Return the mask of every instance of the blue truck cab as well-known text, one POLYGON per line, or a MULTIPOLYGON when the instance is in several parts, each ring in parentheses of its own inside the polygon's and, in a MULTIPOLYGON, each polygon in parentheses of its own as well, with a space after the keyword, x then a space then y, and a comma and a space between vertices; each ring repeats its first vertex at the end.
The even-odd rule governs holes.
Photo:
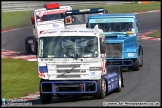
POLYGON ((124 68, 132 69, 134 71, 138 71, 143 64, 143 48, 141 44, 139 43, 138 34, 139 23, 137 18, 135 14, 100 14, 98 15, 91 15, 88 17, 88 21, 86 25, 86 28, 91 28, 98 27, 98 28, 103 30, 105 35, 105 42, 106 54, 106 58, 107 64, 112 65, 119 65, 124 68))

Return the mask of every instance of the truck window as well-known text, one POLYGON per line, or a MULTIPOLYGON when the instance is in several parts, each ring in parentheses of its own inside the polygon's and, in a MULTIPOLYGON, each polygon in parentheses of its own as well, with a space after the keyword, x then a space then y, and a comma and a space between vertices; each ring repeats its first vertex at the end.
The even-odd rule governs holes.
POLYGON ((67 25, 72 25, 85 24, 88 22, 88 18, 90 15, 99 14, 103 14, 103 12, 99 12, 101 13, 94 13, 80 14, 73 14, 75 15, 66 14, 65 18, 66 17, 70 17, 68 16, 72 17, 73 22, 71 23, 73 24, 69 24, 67 25))
POLYGON ((130 18, 129 20, 124 22, 125 21, 120 21, 120 20, 116 18, 112 19, 114 18, 110 19, 89 19, 89 27, 92 28, 96 26, 96 25, 105 32, 120 32, 133 31, 135 30, 136 24, 134 20, 134 18, 130 18))
MULTIPOLYGON (((61 14, 55 14, 43 15, 42 18, 42 22, 47 21, 56 20, 60 19, 64 19, 63 13, 59 13, 61 14)), ((41 21, 40 20, 40 17, 37 16, 37 22, 41 21)))
POLYGON ((87 58, 98 57, 98 38, 95 36, 66 36, 63 36, 59 37, 44 37, 40 38, 39 53, 39 57, 42 58, 47 58, 49 56, 53 56, 53 58, 57 58, 72 57, 83 58, 87 58))

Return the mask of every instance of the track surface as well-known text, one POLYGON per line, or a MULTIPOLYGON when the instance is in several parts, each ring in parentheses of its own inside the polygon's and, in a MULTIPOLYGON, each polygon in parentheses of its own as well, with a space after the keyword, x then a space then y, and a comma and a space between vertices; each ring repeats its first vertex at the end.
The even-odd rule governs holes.
MULTIPOLYGON (((160 99, 161 93, 161 84, 160 75, 161 73, 160 69, 161 65, 160 58, 161 58, 160 53, 160 45, 161 45, 160 41, 142 40, 140 40, 141 43, 144 49, 144 64, 140 71, 129 72, 125 72, 123 73, 124 81, 124 86, 125 86, 120 93, 112 93, 108 95, 105 99, 97 100, 90 98, 86 97, 82 99, 66 98, 63 99, 59 98, 55 99, 51 104, 45 105, 48 106, 103 106, 103 102, 105 101, 110 102, 128 101, 129 102, 144 102, 142 101, 149 102, 161 102, 161 97, 160 99)), ((27 36, 32 35, 32 29, 30 28, 25 28, 27 29, 22 29, 10 32, 2 33, 2 48, 4 49, 23 52, 25 51, 24 38, 27 36)), ((142 32, 156 29, 160 29, 160 12, 154 12, 152 13, 138 14, 137 16, 139 20, 140 24, 140 26, 139 31, 142 32)), ((34 106, 35 105, 42 105, 39 99, 37 100, 29 101, 32 102, 34 106)))
MULTIPOLYGON (((28 36, 32 35, 32 31, 33 31, 31 27, 29 28, 21 29, 10 32, 6 32, 2 33, 2 49, 5 49, 15 51, 24 52, 25 50, 25 37, 28 36)), ((161 17, 160 16, 160 12, 153 12, 151 13, 137 14, 137 17, 140 23, 140 24, 139 32, 142 32, 154 29, 159 29, 160 27, 160 21, 161 17)))

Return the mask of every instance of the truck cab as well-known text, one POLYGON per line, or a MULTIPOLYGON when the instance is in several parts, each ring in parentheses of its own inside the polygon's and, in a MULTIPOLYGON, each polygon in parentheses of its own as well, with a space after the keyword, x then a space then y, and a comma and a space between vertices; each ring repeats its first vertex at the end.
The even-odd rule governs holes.
POLYGON ((142 46, 139 42, 138 37, 138 31, 139 23, 137 18, 135 14, 104 14, 100 15, 92 15, 88 17, 88 22, 86 26, 88 28, 92 28, 95 26, 96 26, 104 31, 105 38, 106 54, 106 59, 109 64, 114 65, 119 65, 123 67, 124 68, 131 69, 134 71, 138 71, 143 64, 143 50, 142 46))
POLYGON ((60 29, 62 28, 56 29, 46 30, 42 32, 38 40, 38 59, 37 64, 38 62, 38 75, 40 79, 40 99, 43 104, 51 103, 53 96, 59 97, 74 96, 93 96, 98 99, 104 99, 107 93, 114 91, 120 92, 123 82, 122 72, 121 71, 120 66, 116 66, 112 67, 108 66, 105 61, 105 53, 104 34, 103 30, 96 28, 92 29, 88 28, 80 27, 78 28, 66 28, 60 29))
POLYGON ((71 10, 73 9, 69 6, 60 6, 60 4, 58 3, 49 3, 51 4, 46 4, 45 3, 44 8, 34 10, 32 14, 31 20, 33 28, 33 36, 30 36, 26 37, 25 42, 26 51, 29 53, 33 52, 33 53, 37 54, 37 39, 38 39, 40 34, 45 30, 55 28, 53 29, 58 28, 63 28, 65 27, 64 22, 64 14, 67 10, 71 10))
POLYGON ((66 27, 70 28, 81 27, 86 27, 86 24, 88 20, 87 21, 88 17, 88 16, 96 14, 103 14, 108 13, 108 10, 106 10, 103 8, 91 8, 89 9, 82 9, 78 10, 80 9, 66 11, 65 13, 65 17, 64 18, 66 19, 64 19, 66 27))

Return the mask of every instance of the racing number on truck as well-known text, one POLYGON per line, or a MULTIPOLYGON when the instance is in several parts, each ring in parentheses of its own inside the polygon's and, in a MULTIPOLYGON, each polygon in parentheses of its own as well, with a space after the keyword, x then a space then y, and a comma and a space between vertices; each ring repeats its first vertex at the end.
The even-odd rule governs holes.
POLYGON ((72 18, 67 18, 65 19, 66 23, 67 24, 72 24, 72 18))

